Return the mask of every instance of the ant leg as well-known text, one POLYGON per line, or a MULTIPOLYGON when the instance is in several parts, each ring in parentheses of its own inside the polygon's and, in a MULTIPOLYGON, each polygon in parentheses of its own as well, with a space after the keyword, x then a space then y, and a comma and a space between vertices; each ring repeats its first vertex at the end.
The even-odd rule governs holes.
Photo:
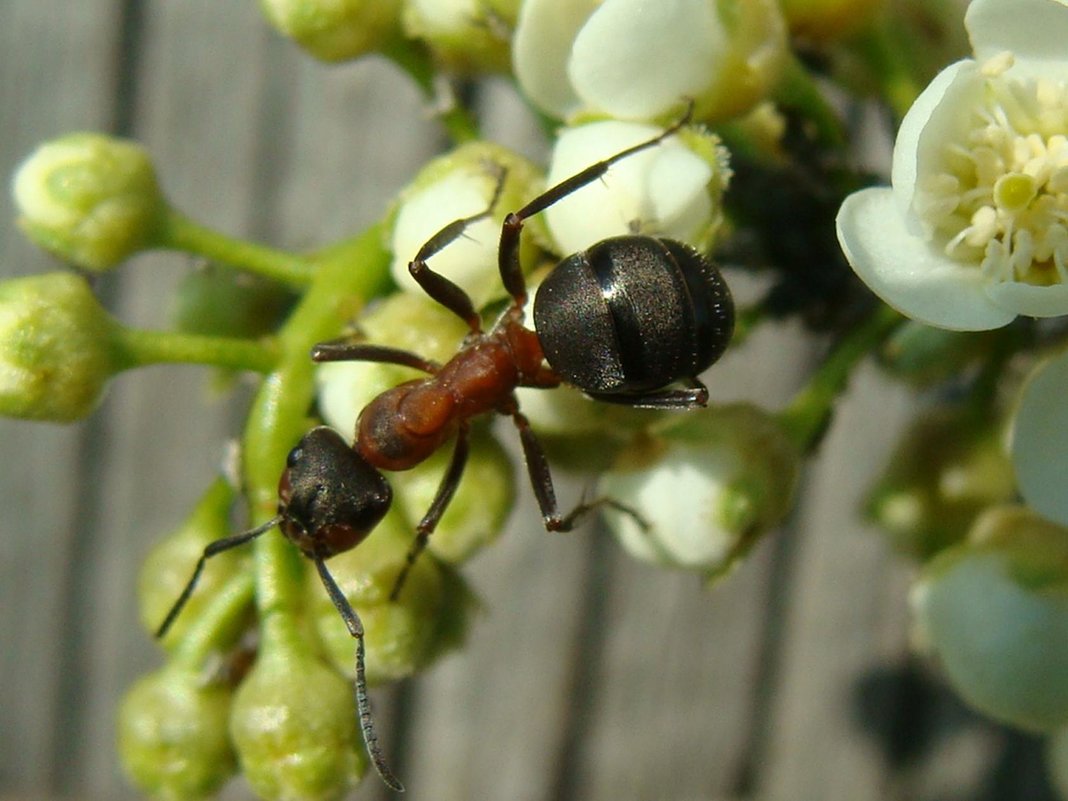
POLYGON ((462 424, 457 432, 453 454, 430 507, 416 528, 416 537, 407 554, 406 561, 396 578, 389 597, 390 601, 397 601, 408 574, 418 558, 425 548, 431 535, 439 522, 456 491, 465 468, 469 450, 467 424, 462 424))
POLYGON ((625 395, 609 395, 586 393, 592 398, 598 401, 637 408, 685 410, 707 407, 709 395, 707 387, 698 379, 690 378, 686 388, 668 389, 645 394, 625 395))
POLYGON ((610 497, 600 497, 587 502, 583 501, 565 515, 560 514, 548 462, 541 444, 531 429, 527 418, 518 411, 513 411, 511 416, 519 432, 528 472, 536 499, 542 514, 545 527, 550 532, 564 532, 572 530, 576 522, 588 512, 602 506, 608 506, 628 515, 636 521, 642 529, 648 529, 648 523, 632 508, 610 497))
POLYGON ((331 600, 344 621, 349 632, 356 642, 355 677, 355 692, 360 728, 369 754, 376 771, 388 787, 397 792, 404 792, 404 787, 388 767, 378 742, 378 737, 375 729, 365 677, 364 631, 359 617, 327 569, 323 560, 315 557, 313 560, 322 582, 331 600))
POLYGON ((654 146, 673 135, 689 122, 694 107, 691 99, 683 116, 654 137, 619 152, 586 168, 548 189, 533 199, 518 211, 508 214, 503 223, 499 251, 499 267, 503 285, 514 299, 517 308, 522 308, 526 301, 526 287, 519 260, 519 250, 520 234, 525 220, 543 211, 568 195, 603 176, 612 165, 636 153, 654 146))
POLYGON ((441 365, 434 361, 425 359, 411 352, 391 347, 364 343, 354 343, 345 339, 340 339, 318 343, 312 348, 311 357, 314 362, 362 361, 395 364, 414 368, 432 375, 440 370, 441 365))
POLYGON ((481 321, 468 294, 460 286, 429 268, 427 261, 461 236, 469 225, 491 216, 501 194, 507 173, 503 168, 497 168, 498 176, 493 195, 487 208, 478 214, 455 220, 441 229, 422 246, 408 266, 409 272, 423 290, 434 300, 464 320, 474 334, 481 332, 481 321))
POLYGON ((281 518, 277 516, 260 526, 245 532, 218 539, 206 545, 194 569, 192 576, 156 631, 155 638, 160 639, 164 637, 191 596, 207 561, 211 556, 244 544, 261 535, 280 522, 281 518))

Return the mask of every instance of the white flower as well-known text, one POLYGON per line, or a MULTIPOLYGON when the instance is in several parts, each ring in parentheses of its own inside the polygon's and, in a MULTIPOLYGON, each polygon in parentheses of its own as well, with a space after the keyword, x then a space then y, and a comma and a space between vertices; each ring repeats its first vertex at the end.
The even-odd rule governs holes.
MULTIPOLYGON (((404 191, 395 215, 391 235, 392 262, 390 271, 400 289, 424 297, 426 293, 410 274, 408 265, 425 243, 445 226, 458 219, 485 213, 500 189, 489 216, 468 223, 462 234, 428 258, 429 268, 457 284, 468 293, 477 309, 506 294, 500 280, 497 254, 502 222, 506 214, 518 208, 534 194, 534 188, 540 185, 540 176, 532 163, 500 146, 485 142, 471 142, 428 163, 404 191), (504 174, 504 185, 497 187, 504 174)), ((532 222, 533 230, 525 231, 521 243, 521 265, 530 268, 537 223, 532 222)))
POLYGON ((838 238, 853 269, 883 300, 906 315, 930 325, 958 330, 984 330, 1003 326, 1019 315, 1042 317, 1068 313, 1068 47, 1068 2, 1064 0, 973 0, 964 19, 976 56, 946 67, 923 92, 903 119, 894 150, 890 188, 869 188, 847 198, 838 215, 838 238))
POLYGON ((661 0, 655 3, 644 0, 527 0, 520 13, 513 46, 513 67, 524 93, 546 112, 565 119, 584 109, 626 120, 652 120, 671 115, 687 97, 695 99, 698 119, 722 119, 745 112, 762 98, 777 79, 786 53, 785 24, 777 4, 768 0, 661 0))
POLYGON ((654 447, 651 463, 648 440, 639 443, 621 455, 619 466, 603 474, 598 494, 621 502, 640 516, 641 520, 617 508, 606 508, 605 521, 626 550, 638 560, 705 572, 713 577, 727 572, 761 535, 781 521, 791 506, 799 474, 800 455, 776 420, 755 406, 740 404, 712 408, 673 418, 658 432, 663 439, 654 447))
MULTIPOLYGON (((729 178, 726 152, 714 135, 689 130, 614 164, 601 179, 583 187, 548 208, 543 215, 560 254, 574 253, 608 237, 633 233, 657 235, 684 241, 700 249, 708 245, 722 218, 719 198, 729 178)), ((557 138, 546 183, 553 185, 593 164, 657 135, 662 129, 649 125, 607 120, 564 130, 557 138)))
POLYGON ((1063 400, 1068 396, 1068 352, 1063 352, 1042 364, 1032 373, 1021 392, 1013 422, 1011 453, 1020 492, 1031 507, 1046 518, 1068 525, 1068 483, 1064 468, 1068 461, 1068 408, 1063 400))

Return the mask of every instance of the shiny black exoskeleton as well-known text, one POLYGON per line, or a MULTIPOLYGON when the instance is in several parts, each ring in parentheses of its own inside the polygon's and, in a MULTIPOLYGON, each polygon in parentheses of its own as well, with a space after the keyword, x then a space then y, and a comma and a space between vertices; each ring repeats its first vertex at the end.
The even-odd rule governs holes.
POLYGON ((676 392, 655 392, 678 380, 692 381, 723 354, 733 332, 734 308, 728 285, 710 261, 691 246, 669 239, 635 235, 610 238, 563 260, 540 285, 535 297, 533 316, 546 361, 563 380, 602 400, 630 405, 675 406, 686 397, 676 392))

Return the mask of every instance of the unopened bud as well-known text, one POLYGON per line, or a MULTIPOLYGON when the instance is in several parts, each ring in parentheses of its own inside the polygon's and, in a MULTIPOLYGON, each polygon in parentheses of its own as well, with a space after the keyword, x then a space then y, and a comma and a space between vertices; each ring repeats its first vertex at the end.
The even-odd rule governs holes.
POLYGON ((408 36, 424 40, 436 57, 437 61, 448 70, 464 74, 507 71, 510 63, 510 40, 518 12, 519 0, 407 0, 403 17, 405 30, 408 36))
POLYGON ((976 523, 967 543, 944 551, 929 563, 910 594, 918 643, 937 657, 953 687, 974 707, 1000 721, 1034 731, 1051 731, 1068 725, 1068 529, 1042 519, 1024 507, 998 507, 987 512, 976 523))
POLYGON ((773 418, 754 406, 739 404, 703 410, 674 418, 659 432, 659 443, 645 443, 623 453, 617 468, 604 475, 598 493, 627 505, 641 519, 616 508, 605 510, 606 521, 629 553, 643 561, 703 571, 713 578, 722 574, 735 564, 762 534, 781 521, 791 506, 800 468, 800 454, 773 418), (637 461, 628 467, 628 456, 637 461))
POLYGON ((124 770, 136 786, 150 797, 162 801, 196 801, 213 796, 236 770, 236 762, 228 731, 232 692, 226 685, 211 682, 194 672, 174 665, 140 679, 127 693, 119 710, 118 725, 118 749, 124 770))
POLYGON ((400 0, 261 0, 263 11, 270 23, 284 35, 292 39, 317 58, 330 62, 352 59, 384 47, 396 36, 399 30, 400 0))
POLYGON ((258 796, 268 801, 327 801, 344 797, 366 772, 367 762, 359 730, 352 684, 345 677, 300 648, 274 643, 267 636, 263 641, 255 666, 235 693, 230 729, 245 777, 258 796))
MULTIPOLYGON (((392 276, 403 291, 426 294, 409 273, 409 263, 428 240, 446 225, 460 218, 476 215, 488 210, 503 171, 507 177, 490 215, 467 226, 464 233, 429 259, 430 268, 461 286, 471 297, 477 310, 491 301, 506 296, 501 283, 497 256, 502 222, 506 214, 519 208, 541 187, 540 173, 531 162, 499 146, 482 141, 464 145, 429 163, 402 194, 395 216, 392 233, 392 276)), ((523 232, 520 263, 531 266, 540 224, 535 217, 523 232)))
POLYGON ((78 266, 93 271, 107 270, 139 250, 154 246, 165 207, 153 166, 145 150, 135 142, 93 133, 75 133, 43 144, 21 164, 13 179, 12 190, 19 213, 18 224, 37 245, 78 266))
POLYGON ((112 375, 121 368, 121 359, 116 341, 120 325, 101 307, 84 278, 68 273, 50 273, 0 282, 0 414, 21 418, 59 422, 71 422, 88 416, 97 406, 112 375))

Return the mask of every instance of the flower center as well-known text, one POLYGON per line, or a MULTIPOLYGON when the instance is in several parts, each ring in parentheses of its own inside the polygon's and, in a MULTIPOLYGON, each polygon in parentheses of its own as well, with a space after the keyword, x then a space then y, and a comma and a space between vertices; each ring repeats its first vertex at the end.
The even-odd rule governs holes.
POLYGON ((945 254, 958 261, 977 263, 988 277, 999 282, 1017 281, 1037 285, 1068 284, 1068 84, 1045 79, 1012 80, 1000 74, 1011 60, 1001 59, 985 66, 984 100, 970 110, 971 117, 960 138, 946 146, 941 169, 922 183, 921 215, 937 239, 944 242, 945 254))

